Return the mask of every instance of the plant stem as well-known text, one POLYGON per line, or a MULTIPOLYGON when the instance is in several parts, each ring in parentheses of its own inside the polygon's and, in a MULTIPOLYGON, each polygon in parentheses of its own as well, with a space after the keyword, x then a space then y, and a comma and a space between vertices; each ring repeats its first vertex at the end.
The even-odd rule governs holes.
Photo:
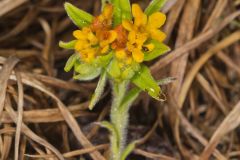
POLYGON ((127 112, 121 110, 121 104, 124 97, 125 96, 128 83, 128 82, 125 81, 120 83, 113 82, 113 101, 111 109, 111 122, 115 128, 116 131, 118 136, 113 137, 111 138, 111 142, 112 156, 111 154, 112 160, 120 160, 121 156, 126 144, 127 129, 128 123, 128 116, 129 118, 128 111, 125 111, 127 112), (117 145, 115 144, 114 146, 114 142, 116 143, 117 141, 117 145))

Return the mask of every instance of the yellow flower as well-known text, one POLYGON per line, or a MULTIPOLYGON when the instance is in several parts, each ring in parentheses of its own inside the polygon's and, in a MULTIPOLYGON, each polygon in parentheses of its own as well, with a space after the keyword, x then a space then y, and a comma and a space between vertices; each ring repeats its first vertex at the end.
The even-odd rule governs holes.
POLYGON ((166 15, 162 14, 164 13, 158 12, 156 12, 154 13, 153 14, 149 16, 148 21, 146 28, 146 29, 150 35, 152 39, 159 40, 157 41, 161 42, 166 38, 166 34, 158 29, 165 23, 166 19, 166 15))
POLYGON ((130 65, 131 64, 133 59, 130 52, 123 49, 119 49, 121 50, 116 50, 115 53, 115 55, 118 60, 122 65, 123 66, 121 67, 126 66, 122 64, 125 64, 130 65))
POLYGON ((107 53, 109 50, 112 42, 117 38, 117 33, 113 30, 109 30, 111 29, 113 12, 113 6, 109 4, 106 4, 104 8, 102 13, 94 19, 94 20, 91 26, 92 30, 96 33, 96 37, 98 38, 100 43, 99 42, 100 48, 100 53, 103 54, 107 53))
POLYGON ((89 27, 85 27, 81 30, 77 30, 73 32, 73 36, 77 39, 77 41, 75 45, 75 49, 80 55, 83 61, 90 62, 94 59, 97 54, 97 47, 94 47, 98 44, 98 40, 94 33, 93 33, 89 27))
POLYGON ((83 61, 87 62, 91 62, 93 59, 101 54, 104 54, 108 52, 113 41, 117 38, 117 33, 113 30, 109 30, 111 29, 112 21, 113 10, 113 6, 109 4, 105 6, 103 11, 99 16, 95 17, 92 23, 89 27, 85 27, 81 30, 77 30, 73 32, 73 36, 77 39, 77 41, 75 45, 75 49, 80 55, 83 61))
POLYGON ((115 31, 111 30, 112 31, 102 31, 100 37, 99 36, 100 40, 101 54, 107 53, 108 52, 113 41, 115 41, 117 37, 117 33, 115 31))
POLYGON ((99 16, 95 17, 92 23, 91 27, 94 32, 101 32, 103 30, 109 30, 111 28, 112 24, 113 8, 114 7, 110 4, 106 4, 104 8, 102 13, 99 16))
POLYGON ((158 42, 162 42, 166 37, 166 34, 158 29, 165 23, 166 19, 166 15, 160 12, 156 12, 151 15, 148 17, 143 12, 138 4, 133 4, 132 7, 132 13, 134 18, 134 22, 132 22, 128 20, 124 20, 122 24, 125 29, 129 31, 133 31, 134 30, 140 32, 148 33, 148 34, 151 38, 160 41, 158 42))
POLYGON ((132 7, 132 13, 134 18, 134 22, 128 20, 124 20, 122 23, 123 27, 129 32, 128 37, 127 48, 132 54, 133 59, 137 62, 141 63, 142 62, 144 58, 144 54, 142 50, 146 51, 144 50, 150 51, 154 49, 154 45, 152 44, 145 45, 144 43, 150 38, 154 39, 160 42, 162 42, 166 37, 165 33, 164 33, 158 29, 165 23, 166 17, 163 13, 159 12, 154 13, 148 17, 143 12, 138 4, 133 4, 132 7))

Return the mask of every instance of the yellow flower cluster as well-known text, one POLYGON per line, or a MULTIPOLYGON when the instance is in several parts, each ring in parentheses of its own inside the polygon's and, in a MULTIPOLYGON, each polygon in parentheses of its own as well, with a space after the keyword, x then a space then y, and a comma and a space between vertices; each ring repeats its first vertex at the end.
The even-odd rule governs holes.
POLYGON ((82 30, 77 30, 73 32, 73 36, 77 39, 77 41, 75 45, 75 49, 80 55, 82 60, 86 62, 91 62, 96 57, 100 55, 100 54, 104 54, 108 52, 110 49, 110 44, 117 38, 117 34, 114 30, 110 30, 112 23, 112 15, 113 9, 111 5, 107 5, 104 9, 103 13, 94 19, 93 23, 90 26, 82 28, 82 30))
POLYGON ((165 23, 166 17, 163 13, 159 12, 154 13, 148 17, 143 12, 138 4, 132 4, 132 13, 134 20, 123 20, 122 24, 113 29, 112 27, 113 5, 107 4, 104 9, 101 15, 97 16, 89 27, 85 27, 80 30, 73 31, 73 36, 77 39, 77 43, 75 45, 75 49, 80 55, 84 62, 90 62, 97 57, 108 53, 112 48, 115 52, 115 57, 121 62, 126 64, 130 64, 134 61, 139 63, 143 62, 144 58, 144 52, 151 51, 155 48, 154 44, 148 42, 149 39, 153 39, 161 42, 165 39, 166 35, 158 29, 165 23))

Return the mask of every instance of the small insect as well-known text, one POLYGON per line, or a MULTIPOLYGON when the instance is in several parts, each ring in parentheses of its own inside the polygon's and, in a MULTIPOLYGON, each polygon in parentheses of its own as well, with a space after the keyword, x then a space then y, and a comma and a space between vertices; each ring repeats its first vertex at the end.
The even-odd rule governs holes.
POLYGON ((148 52, 149 50, 147 47, 143 46, 142 48, 144 52, 148 52))

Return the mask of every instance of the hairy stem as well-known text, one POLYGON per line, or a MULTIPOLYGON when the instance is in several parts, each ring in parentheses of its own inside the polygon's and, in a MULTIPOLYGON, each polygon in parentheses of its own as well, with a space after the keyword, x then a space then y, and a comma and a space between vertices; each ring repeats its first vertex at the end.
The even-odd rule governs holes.
POLYGON ((112 160, 120 160, 122 154, 126 144, 127 129, 128 121, 128 111, 125 111, 121 110, 121 104, 124 97, 125 96, 128 83, 129 82, 123 81, 125 82, 117 83, 113 82, 113 101, 111 109, 111 122, 114 126, 116 129, 117 135, 119 136, 115 137, 113 136, 112 135, 111 141, 111 145, 112 153, 111 158, 112 156, 112 160), (116 144, 116 138, 117 138, 117 148, 114 144, 114 141, 116 144))

